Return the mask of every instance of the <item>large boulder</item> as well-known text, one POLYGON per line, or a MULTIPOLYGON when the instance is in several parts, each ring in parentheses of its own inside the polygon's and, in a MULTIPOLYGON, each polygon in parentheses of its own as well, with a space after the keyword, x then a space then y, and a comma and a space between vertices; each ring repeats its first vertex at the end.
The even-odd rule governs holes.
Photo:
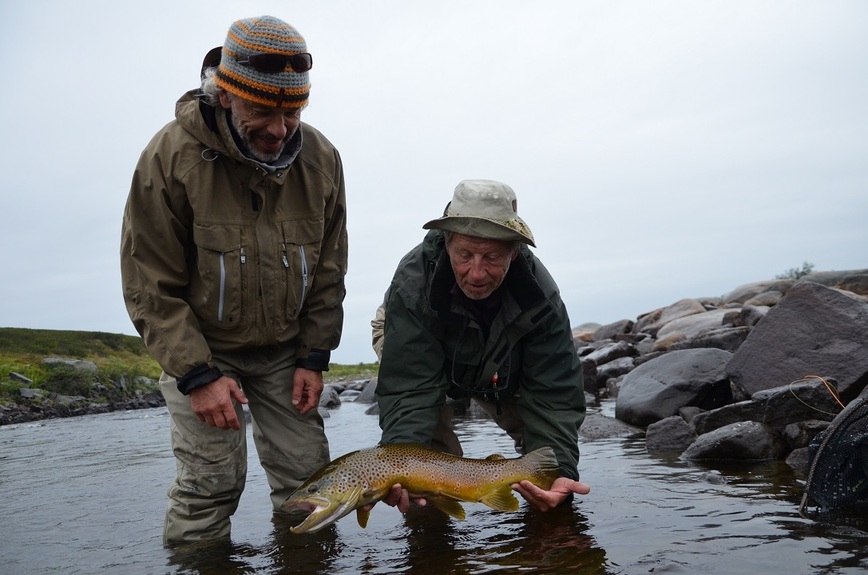
POLYGON ((809 375, 820 375, 834 378, 838 382, 840 394, 845 403, 856 397, 868 383, 868 305, 850 293, 804 281, 796 284, 778 304, 774 306, 752 330, 745 342, 733 355, 727 367, 735 398, 740 400, 749 398, 757 392, 798 381, 809 375))
POLYGON ((731 424, 699 436, 682 454, 681 458, 688 461, 713 460, 772 460, 781 458, 787 453, 787 447, 783 438, 769 426, 758 422, 749 421, 731 424))
POLYGON ((640 365, 624 377, 618 393, 615 412, 616 418, 633 425, 644 427, 670 416, 678 414, 681 407, 694 406, 704 409, 712 409, 731 403, 732 397, 725 367, 732 356, 730 352, 718 349, 701 348, 669 352, 640 365))

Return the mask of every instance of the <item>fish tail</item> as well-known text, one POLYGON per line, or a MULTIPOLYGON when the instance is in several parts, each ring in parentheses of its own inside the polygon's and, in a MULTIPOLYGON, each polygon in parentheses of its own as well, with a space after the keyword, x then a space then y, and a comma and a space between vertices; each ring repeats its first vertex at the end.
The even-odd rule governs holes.
POLYGON ((557 458, 553 449, 549 446, 545 446, 537 449, 523 456, 524 460, 536 468, 541 472, 545 474, 559 469, 557 458))

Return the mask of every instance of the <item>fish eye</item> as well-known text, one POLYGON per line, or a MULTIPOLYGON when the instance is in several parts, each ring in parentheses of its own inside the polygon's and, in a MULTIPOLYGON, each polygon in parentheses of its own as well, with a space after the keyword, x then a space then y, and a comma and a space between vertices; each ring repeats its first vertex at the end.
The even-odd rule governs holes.
POLYGON ((320 489, 319 485, 314 483, 314 484, 309 485, 307 489, 308 493, 315 493, 320 489))

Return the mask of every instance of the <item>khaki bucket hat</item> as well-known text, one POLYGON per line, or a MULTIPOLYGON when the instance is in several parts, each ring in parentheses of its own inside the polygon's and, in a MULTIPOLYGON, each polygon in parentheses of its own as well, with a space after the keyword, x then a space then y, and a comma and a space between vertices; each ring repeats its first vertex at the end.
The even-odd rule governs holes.
POLYGON ((517 240, 535 247, 534 238, 528 226, 517 214, 517 198, 511 187, 501 182, 490 180, 463 180, 456 186, 451 202, 447 205, 444 215, 423 225, 423 229, 437 229, 474 237, 511 241, 517 240))

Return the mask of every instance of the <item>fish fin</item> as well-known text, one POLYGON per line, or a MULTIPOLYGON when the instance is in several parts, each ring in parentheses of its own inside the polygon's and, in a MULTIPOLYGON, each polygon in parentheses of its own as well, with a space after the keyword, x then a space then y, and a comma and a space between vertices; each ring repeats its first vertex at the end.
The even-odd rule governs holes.
POLYGON ((480 498, 480 502, 498 511, 514 511, 518 509, 519 503, 512 491, 510 485, 503 485, 480 498))
POLYGON ((429 503, 444 513, 458 520, 464 520, 466 516, 465 511, 461 504, 457 500, 445 497, 427 496, 426 498, 429 503))
POLYGON ((356 510, 357 512, 357 517, 358 523, 362 528, 366 528, 367 523, 370 515, 370 511, 362 509, 361 507, 356 510))
POLYGON ((502 460, 506 458, 502 454, 498 454, 492 454, 485 458, 485 460, 502 460))

